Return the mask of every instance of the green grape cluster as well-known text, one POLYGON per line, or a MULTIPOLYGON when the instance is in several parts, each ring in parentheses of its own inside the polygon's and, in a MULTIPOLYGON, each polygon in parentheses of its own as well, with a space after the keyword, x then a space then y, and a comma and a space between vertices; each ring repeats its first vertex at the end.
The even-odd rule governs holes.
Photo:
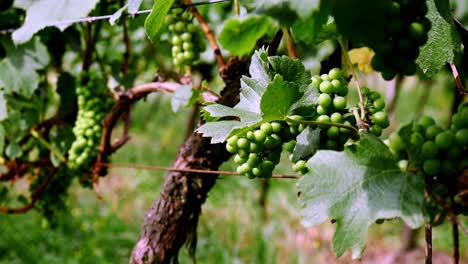
POLYGON ((263 123, 259 128, 250 130, 242 135, 235 135, 227 139, 226 149, 231 153, 235 153, 234 162, 238 165, 237 170, 240 174, 246 175, 250 178, 270 178, 275 167, 279 163, 282 150, 282 146, 284 141, 284 135, 289 135, 289 133, 284 131, 285 129, 289 130, 289 128, 283 125, 282 122, 275 122, 263 123))
POLYGON ((173 64, 177 66, 187 65, 191 65, 194 61, 198 59, 200 51, 199 48, 200 47, 197 35, 197 27, 192 22, 193 18, 190 12, 186 11, 185 12, 181 9, 177 8, 172 10, 165 16, 165 24, 167 25, 170 32, 170 41, 172 45, 172 52, 173 64))
MULTIPOLYGON (((295 149, 298 135, 302 133, 308 127, 313 130, 318 129, 319 136, 318 149, 342 151, 346 143, 353 137, 353 133, 350 129, 351 127, 357 129, 355 117, 347 107, 348 82, 339 68, 334 68, 326 74, 312 76, 312 81, 310 89, 318 90, 319 95, 315 104, 300 114, 289 115, 285 120, 264 123, 259 126, 235 135, 227 139, 226 149, 231 153, 235 154, 234 161, 238 166, 237 171, 241 174, 248 176, 249 178, 262 177, 266 178, 271 177, 273 170, 279 161, 282 150, 290 152, 289 159, 293 163, 292 170, 304 175, 310 171, 305 162, 314 154, 302 157, 298 160, 293 158, 293 153, 295 149)), ((366 108, 369 113, 368 117, 372 124, 372 130, 378 130, 380 136, 382 129, 388 127, 388 117, 383 110, 385 104, 378 93, 370 92, 367 88, 366 95, 366 108), (384 118, 380 117, 384 113, 384 118)))
POLYGON ((78 105, 78 113, 73 132, 75 136, 75 140, 70 147, 68 154, 68 165, 70 169, 77 170, 88 171, 90 168, 97 155, 97 148, 100 143, 102 128, 101 122, 112 105, 112 100, 106 92, 106 87, 95 78, 92 78, 88 81, 86 86, 77 86, 76 90, 78 105))
MULTIPOLYGON (((436 124, 433 118, 426 116, 421 118, 418 123, 413 124, 410 137, 410 145, 419 155, 419 159, 412 161, 414 167, 419 168, 425 175, 434 176, 451 175, 459 173, 468 167, 468 160, 465 158, 468 153, 468 106, 463 104, 459 109, 452 117, 452 124, 450 129, 445 130, 436 124)), ((397 155, 400 160, 409 158, 405 151, 406 145, 402 138, 397 134, 393 134, 389 139, 388 143, 391 150, 397 155)))
POLYGON ((404 75, 413 75, 416 71, 416 65, 415 61, 419 54, 419 47, 426 43, 428 36, 428 32, 431 26, 430 21, 425 16, 428 10, 424 0, 392 0, 386 10, 385 36, 384 40, 375 45, 370 46, 375 51, 375 55, 372 60, 372 66, 376 71, 380 71, 384 80, 389 80, 394 78, 396 74, 400 73, 404 75))
POLYGON ((369 121, 369 132, 377 136, 381 136, 383 130, 389 126, 389 118, 388 114, 385 110, 385 105, 386 107, 385 101, 382 97, 380 93, 375 91, 370 91, 368 87, 364 87, 360 90, 364 98, 365 109, 367 114, 366 117, 366 121, 369 121))
MULTIPOLYGON (((330 70, 328 74, 316 75, 312 77, 312 86, 319 90, 319 95, 316 110, 316 114, 313 120, 319 122, 330 122, 352 126, 356 123, 354 118, 347 108, 348 81, 344 79, 341 69, 335 68, 330 70)), ((321 132, 320 148, 334 150, 342 150, 345 142, 347 142, 351 135, 350 131, 344 128, 340 128, 336 126, 323 126, 321 132)))

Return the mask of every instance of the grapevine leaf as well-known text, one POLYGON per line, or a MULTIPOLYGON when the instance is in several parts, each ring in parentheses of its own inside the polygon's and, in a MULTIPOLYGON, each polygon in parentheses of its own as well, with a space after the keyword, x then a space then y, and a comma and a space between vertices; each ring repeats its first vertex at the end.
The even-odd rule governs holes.
POLYGON ((437 8, 434 0, 426 1, 428 8, 427 18, 431 21, 431 28, 428 34, 428 41, 420 49, 420 54, 416 61, 422 71, 427 77, 431 77, 441 69, 447 63, 453 63, 455 52, 459 50, 461 44, 459 36, 452 22, 448 22, 439 12, 437 8))
POLYGON ((291 107, 291 111, 295 113, 301 113, 301 111, 310 111, 310 107, 312 107, 318 103, 318 98, 320 94, 318 90, 318 88, 315 88, 309 85, 300 99, 295 102, 291 107))
POLYGON ((26 8, 26 15, 25 22, 22 27, 13 32, 12 37, 16 44, 24 43, 31 39, 34 34, 40 30, 48 26, 54 26, 58 28, 62 31, 72 23, 57 23, 66 20, 71 20, 81 18, 87 15, 95 6, 98 0, 64 0, 60 1, 52 0, 39 0, 34 2, 26 8))
POLYGON ((260 106, 262 113, 263 119, 267 121, 276 120, 281 120, 285 118, 288 114, 293 103, 300 97, 299 88, 295 83, 288 82, 284 80, 280 75, 276 75, 273 81, 267 87, 262 97, 260 102, 260 106))
POLYGON ((0 121, 2 121, 6 119, 8 115, 7 111, 6 102, 3 92, 3 91, 0 90, 0 121))
POLYGON ((240 121, 249 125, 254 124, 260 121, 262 119, 261 118, 260 114, 248 111, 238 108, 233 108, 219 104, 214 104, 206 107, 205 106, 205 110, 209 112, 212 117, 239 117, 240 121))
POLYGON ((320 5, 322 1, 316 0, 294 0, 290 1, 282 0, 277 0, 273 1, 260 1, 260 3, 256 3, 257 13, 263 13, 273 17, 278 20, 280 24, 288 26, 292 23, 290 22, 297 20, 297 17, 304 19, 310 15, 314 10, 318 10, 320 5))
POLYGON ((212 144, 224 142, 228 136, 235 128, 239 127, 239 126, 241 122, 239 121, 227 120, 222 120, 224 121, 210 122, 206 123, 202 126, 197 129, 197 133, 202 133, 204 137, 211 137, 211 142, 212 144))
POLYGON ((255 16, 250 16, 242 20, 235 18, 228 19, 219 35, 219 43, 233 55, 238 56, 243 56, 249 54, 254 48, 258 39, 260 38, 268 32, 274 27, 267 16, 263 16, 253 15, 255 16))
POLYGON ((273 77, 273 74, 269 68, 268 55, 268 54, 265 50, 261 49, 255 52, 251 59, 251 63, 249 67, 249 72, 253 79, 255 79, 257 83, 260 87, 266 87, 273 77))
POLYGON ((77 114, 75 112, 77 107, 76 103, 77 99, 76 90, 76 81, 73 75, 64 71, 59 77, 57 83, 57 92, 60 96, 60 103, 58 112, 61 117, 68 120, 77 114))
MULTIPOLYGON (((315 10, 309 15, 305 17, 301 17, 301 19, 297 19, 291 27, 291 32, 295 40, 304 42, 307 44, 316 44, 324 40, 325 40, 322 36, 321 41, 317 41, 320 33, 325 29, 324 25, 327 23, 328 19, 332 12, 333 2, 321 0, 320 3, 320 8, 315 10)), ((330 35, 332 40, 335 38, 330 35)))
POLYGON ((141 4, 143 0, 127 0, 128 10, 129 14, 133 15, 138 11, 141 4))
POLYGON ((201 91, 197 89, 193 89, 192 87, 186 85, 182 85, 176 89, 173 95, 171 102, 172 111, 177 112, 180 108, 181 107, 187 107, 191 106, 196 102, 199 97, 201 91))
MULTIPOLYGON (((74 141, 75 137, 72 131, 72 127, 70 125, 67 125, 59 127, 61 128, 56 127, 49 132, 49 139, 52 147, 56 150, 64 155, 68 150, 74 141)), ((50 151, 50 159, 54 167, 58 167, 62 162, 57 156, 54 152, 50 151)))
POLYGON ((163 25, 165 17, 173 4, 175 0, 155 0, 155 3, 150 14, 145 21, 145 29, 146 33, 152 42, 157 41, 159 36, 159 32, 163 25))
POLYGON ((42 44, 38 38, 36 38, 23 45, 21 45, 15 48, 12 43, 8 42, 3 43, 6 48, 8 56, 0 62, 0 82, 2 82, 5 90, 5 94, 15 92, 27 97, 30 97, 39 84, 39 76, 36 71, 46 66, 49 62, 49 58, 46 47, 42 44))
POLYGON ((292 162, 296 162, 301 159, 303 159, 313 154, 318 150, 320 141, 320 133, 321 129, 317 128, 313 130, 310 126, 307 126, 296 138, 297 143, 296 144, 293 153, 293 157, 292 162))
POLYGON ((256 113, 261 113, 259 103, 262 95, 266 87, 260 85, 255 79, 249 78, 245 76, 241 78, 241 82, 240 101, 236 106, 236 108, 240 108, 256 113))
POLYGON ((3 154, 4 147, 5 143, 5 131, 1 123, 0 126, 0 156, 4 155, 3 154))
POLYGON ((280 56, 272 56, 274 57, 269 57, 269 61, 275 73, 281 75, 285 81, 292 82, 298 85, 299 89, 301 92, 305 91, 307 87, 311 82, 311 73, 308 71, 306 71, 304 65, 298 60, 293 60, 286 56, 278 57, 280 56))
POLYGON ((373 0, 337 0, 334 9, 334 16, 337 29, 342 34, 344 38, 358 42, 371 44, 378 43, 382 43, 384 40, 385 13, 389 4, 389 0, 381 0, 377 1, 373 0), (357 29, 366 29, 364 30, 355 30, 357 29))
POLYGON ((340 256, 348 249, 352 249, 354 259, 359 257, 364 247, 364 238, 369 225, 379 219, 385 219, 401 217, 412 229, 422 225, 424 221, 421 210, 421 205, 423 200, 424 184, 423 179, 409 173, 400 171, 396 165, 390 150, 377 138, 367 133, 363 133, 359 142, 346 148, 344 152, 328 151, 318 151, 307 163, 310 172, 297 183, 301 193, 299 200, 302 208, 303 224, 307 226, 316 225, 330 218, 337 222, 336 232, 333 238, 333 244, 335 255, 340 256))

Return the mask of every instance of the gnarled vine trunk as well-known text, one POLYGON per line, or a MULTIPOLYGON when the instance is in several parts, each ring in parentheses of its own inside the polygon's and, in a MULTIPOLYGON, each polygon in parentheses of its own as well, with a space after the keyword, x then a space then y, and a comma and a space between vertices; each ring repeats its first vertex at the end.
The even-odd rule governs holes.
MULTIPOLYGON (((193 254, 196 246, 196 229, 202 205, 205 201, 208 193, 216 181, 218 175, 199 174, 180 172, 169 172, 166 177, 159 196, 145 215, 142 226, 140 237, 133 250, 130 263, 135 264, 164 263, 177 262, 177 256, 180 249, 185 243, 189 243, 189 249, 193 254)), ((181 146, 173 167, 184 169, 200 169, 215 170, 230 157, 223 144, 212 145, 209 138, 202 138, 200 134, 194 133, 181 146)), ((221 71, 221 75, 226 85, 221 95, 220 103, 231 106, 237 103, 239 99, 240 77, 248 72, 248 63, 231 57, 226 68, 221 71)))

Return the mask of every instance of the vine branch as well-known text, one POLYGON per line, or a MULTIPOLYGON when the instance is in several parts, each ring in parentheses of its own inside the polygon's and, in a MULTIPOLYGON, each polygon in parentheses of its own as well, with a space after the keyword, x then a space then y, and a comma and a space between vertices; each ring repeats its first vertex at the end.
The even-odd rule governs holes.
POLYGON ((195 5, 191 4, 191 0, 185 0, 186 5, 188 5, 191 12, 192 13, 199 23, 204 33, 207 38, 210 45, 213 50, 218 66, 222 69, 226 67, 226 64, 223 57, 222 58, 221 50, 218 44, 213 32, 203 17, 199 12, 195 5))

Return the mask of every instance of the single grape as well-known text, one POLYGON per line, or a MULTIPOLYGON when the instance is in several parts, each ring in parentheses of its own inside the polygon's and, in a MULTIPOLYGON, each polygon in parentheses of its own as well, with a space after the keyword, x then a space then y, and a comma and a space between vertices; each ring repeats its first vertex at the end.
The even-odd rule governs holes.
POLYGON ((318 99, 318 104, 323 107, 327 107, 328 106, 332 103, 332 99, 331 99, 330 95, 329 95, 325 93, 322 94, 321 93, 318 99))
POLYGON ((440 133, 435 137, 435 142, 439 148, 444 149, 449 148, 452 144, 454 137, 454 135, 449 131, 445 131, 440 133))
POLYGON ((423 169, 426 174, 431 175, 431 176, 436 175, 439 173, 441 164, 440 165, 440 160, 436 159, 429 159, 425 161, 423 165, 423 169))
POLYGON ((429 159, 434 158, 437 154, 439 150, 438 146, 437 145, 434 141, 426 141, 422 146, 421 150, 421 154, 423 158, 429 159))
POLYGON ((338 110, 344 110, 346 107, 346 98, 341 96, 336 96, 333 100, 333 106, 338 110))

